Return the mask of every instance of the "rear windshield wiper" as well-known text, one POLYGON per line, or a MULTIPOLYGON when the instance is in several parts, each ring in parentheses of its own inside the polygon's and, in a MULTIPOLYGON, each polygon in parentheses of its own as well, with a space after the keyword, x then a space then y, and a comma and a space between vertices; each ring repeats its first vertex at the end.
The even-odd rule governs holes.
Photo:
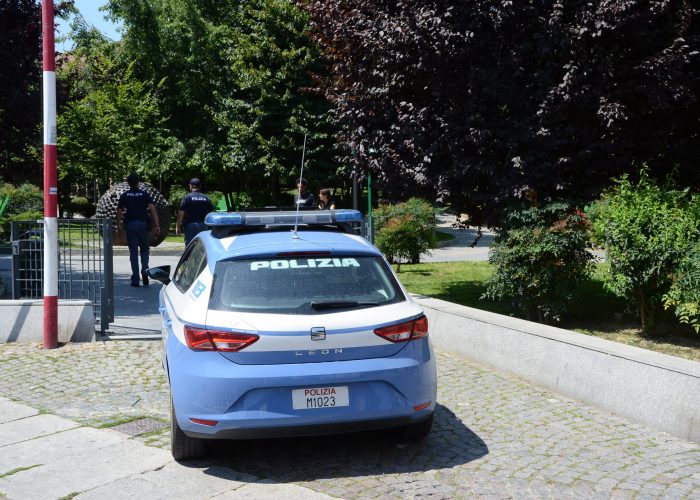
POLYGON ((311 307, 316 310, 330 309, 335 308, 341 308, 361 306, 367 306, 378 305, 378 302, 368 302, 346 301, 327 301, 325 302, 312 302, 311 307))

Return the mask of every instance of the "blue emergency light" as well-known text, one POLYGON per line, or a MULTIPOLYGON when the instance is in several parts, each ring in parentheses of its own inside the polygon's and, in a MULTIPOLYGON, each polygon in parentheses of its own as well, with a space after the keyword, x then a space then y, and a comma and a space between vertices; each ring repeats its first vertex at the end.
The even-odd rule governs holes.
POLYGON ((205 219, 205 223, 212 228, 227 228, 286 226, 305 226, 322 225, 345 224, 362 221, 362 215, 358 210, 344 209, 337 210, 297 211, 263 212, 210 212, 205 219))

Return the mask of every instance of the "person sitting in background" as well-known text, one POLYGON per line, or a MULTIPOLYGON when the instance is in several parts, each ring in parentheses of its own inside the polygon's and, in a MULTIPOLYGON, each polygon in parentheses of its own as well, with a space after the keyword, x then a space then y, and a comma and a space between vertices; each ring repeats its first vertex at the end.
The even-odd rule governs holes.
POLYGON ((332 210, 336 209, 336 202, 331 197, 331 190, 327 188, 324 188, 319 191, 319 201, 318 208, 321 210, 332 210))

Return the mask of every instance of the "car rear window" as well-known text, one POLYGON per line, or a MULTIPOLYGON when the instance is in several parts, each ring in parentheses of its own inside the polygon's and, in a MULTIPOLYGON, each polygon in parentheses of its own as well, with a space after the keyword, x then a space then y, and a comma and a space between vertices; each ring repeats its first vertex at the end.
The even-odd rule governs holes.
POLYGON ((385 305, 406 300, 399 286, 390 270, 381 258, 369 256, 327 256, 329 257, 277 258, 220 261, 216 265, 209 308, 216 310, 290 314, 318 314, 385 305))

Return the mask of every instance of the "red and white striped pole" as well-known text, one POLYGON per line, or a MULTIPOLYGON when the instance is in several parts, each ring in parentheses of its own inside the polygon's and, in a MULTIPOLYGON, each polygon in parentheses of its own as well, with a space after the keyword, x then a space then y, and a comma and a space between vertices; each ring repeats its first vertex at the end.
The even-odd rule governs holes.
POLYGON ((54 9, 53 0, 42 0, 43 62, 43 107, 44 171, 44 288, 44 330, 43 334, 44 348, 49 349, 57 348, 58 343, 58 234, 57 207, 58 203, 57 180, 57 150, 55 57, 54 34, 54 9))

